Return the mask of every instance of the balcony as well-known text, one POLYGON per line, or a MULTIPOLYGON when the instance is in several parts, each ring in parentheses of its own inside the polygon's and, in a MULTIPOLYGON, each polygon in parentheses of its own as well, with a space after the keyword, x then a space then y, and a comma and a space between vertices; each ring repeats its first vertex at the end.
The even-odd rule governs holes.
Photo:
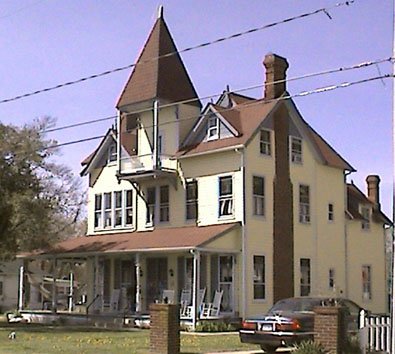
POLYGON ((144 179, 163 177, 171 177, 175 178, 177 175, 177 160, 167 155, 159 155, 158 162, 159 163, 155 164, 155 159, 153 154, 133 156, 121 159, 121 164, 118 176, 121 179, 125 179, 134 182, 140 181, 144 179))

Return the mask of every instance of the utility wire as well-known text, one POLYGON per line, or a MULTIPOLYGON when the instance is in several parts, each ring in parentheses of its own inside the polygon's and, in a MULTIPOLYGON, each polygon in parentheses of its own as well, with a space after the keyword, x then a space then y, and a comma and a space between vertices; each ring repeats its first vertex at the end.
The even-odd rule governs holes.
MULTIPOLYGON (((339 72, 344 72, 352 70, 364 68, 386 62, 390 62, 395 59, 393 57, 384 58, 372 61, 367 61, 352 65, 340 67, 335 69, 330 69, 322 71, 307 74, 286 79, 276 80, 270 84, 275 84, 295 81, 308 78, 331 74, 339 72)), ((118 116, 114 115, 108 117, 100 118, 63 126, 41 131, 47 133, 68 129, 77 127, 96 123, 108 120, 114 119, 118 116)), ((170 104, 159 105, 159 109, 167 108, 173 106, 180 104, 192 103, 199 100, 205 100, 213 98, 218 97, 223 93, 214 94, 202 97, 185 100, 169 103, 170 104)), ((233 93, 239 93, 259 88, 263 88, 265 84, 256 85, 247 87, 236 90, 232 90, 233 93)), ((130 114, 134 114, 146 112, 152 110, 152 108, 145 108, 147 109, 136 110, 128 113, 130 114)), ((380 77, 382 72, 379 72, 380 77)))
MULTIPOLYGON (((265 104, 274 101, 278 101, 301 97, 305 97, 313 94, 317 94, 332 91, 339 89, 346 88, 356 85, 383 79, 394 78, 395 74, 386 74, 379 76, 371 77, 366 79, 358 80, 359 81, 345 82, 340 84, 328 86, 307 91, 303 91, 297 94, 293 95, 288 95, 282 96, 278 98, 267 100, 260 99, 254 101, 250 103, 245 103, 241 105, 234 107, 222 109, 220 113, 236 109, 241 108, 249 107, 261 104, 265 104)), ((88 141, 104 138, 105 134, 100 136, 93 137, 62 143, 53 145, 47 149, 57 148, 64 146, 71 145, 88 141)), ((183 119, 177 120, 179 121, 184 120, 182 121, 199 118, 201 115, 197 116, 190 116, 183 119)), ((169 124, 173 124, 175 122, 167 122, 159 124, 161 126, 169 124)), ((144 128, 148 128, 152 126, 148 126, 144 128)))
POLYGON ((237 33, 211 41, 185 48, 181 50, 168 53, 163 55, 139 62, 131 64, 88 76, 76 80, 70 81, 46 88, 23 94, 9 98, 0 100, 0 104, 2 104, 18 100, 43 93, 56 90, 64 87, 73 85, 101 77, 132 68, 138 65, 182 53, 205 47, 236 38, 283 24, 296 20, 301 19, 321 13, 326 14, 331 19, 328 11, 344 6, 349 6, 358 0, 350 0, 338 3, 337 3, 331 7, 326 8, 322 8, 309 12, 298 15, 265 25, 237 33))

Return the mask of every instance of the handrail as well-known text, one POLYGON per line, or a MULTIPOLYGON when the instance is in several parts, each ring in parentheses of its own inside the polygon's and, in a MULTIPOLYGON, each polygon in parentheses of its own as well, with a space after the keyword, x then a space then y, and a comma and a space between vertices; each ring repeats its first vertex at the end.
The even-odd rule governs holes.
POLYGON ((89 313, 89 309, 96 301, 101 295, 99 294, 97 294, 91 302, 87 305, 86 310, 86 315, 90 314, 89 313))

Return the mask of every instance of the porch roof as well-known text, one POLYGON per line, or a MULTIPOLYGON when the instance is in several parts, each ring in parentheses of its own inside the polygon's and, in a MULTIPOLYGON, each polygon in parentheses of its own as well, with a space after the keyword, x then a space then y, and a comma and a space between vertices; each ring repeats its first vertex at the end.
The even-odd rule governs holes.
POLYGON ((78 237, 61 242, 56 244, 50 248, 43 250, 38 250, 28 253, 18 255, 18 258, 25 258, 45 256, 50 256, 91 254, 110 253, 139 252, 166 251, 171 251, 201 248, 239 226, 241 225, 237 223, 232 223, 204 226, 192 226, 172 228, 158 228, 151 231, 134 232, 105 234, 90 236, 78 237))

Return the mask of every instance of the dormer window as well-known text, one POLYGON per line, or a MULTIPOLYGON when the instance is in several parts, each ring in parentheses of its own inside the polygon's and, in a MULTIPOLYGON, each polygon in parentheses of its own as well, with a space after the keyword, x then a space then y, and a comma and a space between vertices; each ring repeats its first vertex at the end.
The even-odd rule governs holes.
POLYGON ((291 137, 291 161, 294 163, 298 164, 302 164, 302 139, 295 137, 291 137))
POLYGON ((212 117, 214 116, 210 117, 209 117, 207 125, 207 140, 215 140, 219 138, 219 121, 217 117, 212 117))
POLYGON ((117 160, 117 148, 115 143, 113 143, 109 146, 108 151, 107 162, 109 163, 113 162, 117 160))
POLYGON ((370 207, 366 206, 361 206, 360 208, 360 212, 362 216, 362 220, 361 225, 362 230, 369 230, 370 228, 371 209, 370 207))

